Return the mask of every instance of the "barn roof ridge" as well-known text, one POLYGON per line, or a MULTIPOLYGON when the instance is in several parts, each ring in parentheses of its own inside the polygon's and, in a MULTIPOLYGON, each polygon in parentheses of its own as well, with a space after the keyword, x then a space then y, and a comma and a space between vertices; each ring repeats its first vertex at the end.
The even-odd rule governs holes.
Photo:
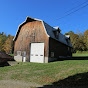
POLYGON ((42 21, 44 20, 34 18, 27 16, 26 21, 28 19, 32 19, 38 21, 42 21))

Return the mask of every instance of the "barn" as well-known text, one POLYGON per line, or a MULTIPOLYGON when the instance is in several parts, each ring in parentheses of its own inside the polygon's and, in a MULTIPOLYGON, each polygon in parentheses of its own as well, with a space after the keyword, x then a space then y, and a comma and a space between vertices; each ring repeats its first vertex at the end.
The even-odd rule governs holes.
POLYGON ((17 61, 30 62, 43 63, 47 63, 54 60, 59 59, 59 57, 64 56, 71 56, 72 54, 72 46, 70 42, 70 37, 68 36, 64 36, 64 35, 60 33, 59 27, 52 27, 42 20, 29 17, 27 17, 25 21, 21 24, 19 25, 18 29, 14 38, 14 59, 17 61))

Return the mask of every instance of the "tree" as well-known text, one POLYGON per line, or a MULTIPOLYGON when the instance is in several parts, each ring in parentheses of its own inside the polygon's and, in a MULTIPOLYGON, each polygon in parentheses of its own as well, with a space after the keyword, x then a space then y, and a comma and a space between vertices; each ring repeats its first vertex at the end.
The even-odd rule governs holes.
POLYGON ((83 37, 79 37, 77 41, 78 42, 76 42, 74 47, 76 51, 78 51, 76 50, 82 51, 86 50, 86 46, 83 40, 83 37))
POLYGON ((3 46, 3 50, 8 54, 11 54, 12 53, 13 45, 13 36, 9 35, 8 36, 8 37, 3 46))
POLYGON ((79 37, 83 36, 83 34, 79 31, 81 30, 77 30, 77 32, 76 32, 79 37))
POLYGON ((2 39, 0 37, 0 51, 2 51, 2 46, 3 48, 2 44, 3 46, 2 39))
POLYGON ((71 35, 69 33, 65 33, 65 35, 71 35))
POLYGON ((88 34, 88 29, 84 32, 84 36, 87 36, 88 34))
POLYGON ((86 46, 86 47, 88 51, 88 28, 84 33, 84 42, 86 46))
POLYGON ((0 35, 0 51, 4 52, 3 48, 3 44, 4 44, 7 38, 6 33, 5 35, 3 31, 0 35))
POLYGON ((70 40, 73 47, 73 52, 76 52, 77 50, 81 51, 86 50, 86 46, 84 42, 84 38, 82 34, 82 32, 81 34, 78 30, 78 34, 76 34, 72 31, 69 32, 64 34, 66 35, 70 35, 70 40))
POLYGON ((79 37, 78 35, 71 31, 69 32, 70 36, 70 40, 73 47, 73 52, 76 52, 76 45, 75 45, 79 37))

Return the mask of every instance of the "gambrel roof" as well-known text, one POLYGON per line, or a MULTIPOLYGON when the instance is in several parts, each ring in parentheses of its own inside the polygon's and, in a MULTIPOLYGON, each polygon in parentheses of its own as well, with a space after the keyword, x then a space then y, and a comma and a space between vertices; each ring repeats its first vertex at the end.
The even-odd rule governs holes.
POLYGON ((26 20, 27 21, 25 21, 21 24, 19 26, 15 36, 13 40, 15 41, 17 38, 19 34, 21 27, 28 22, 35 21, 41 21, 44 27, 46 33, 48 37, 50 37, 66 45, 70 47, 72 47, 72 46, 69 39, 68 39, 69 38, 63 35, 64 34, 59 33, 59 37, 58 40, 55 36, 54 31, 58 31, 55 29, 58 27, 52 27, 42 20, 29 17, 27 17, 26 20), (66 41, 68 40, 68 42, 66 41))
POLYGON ((59 37, 58 40, 55 36, 53 31, 57 30, 56 29, 55 27, 51 27, 51 26, 44 22, 43 22, 48 35, 52 38, 56 40, 69 46, 72 47, 71 43, 68 38, 68 37, 65 36, 61 33, 59 33, 59 37), (65 40, 68 39, 68 42, 65 40))

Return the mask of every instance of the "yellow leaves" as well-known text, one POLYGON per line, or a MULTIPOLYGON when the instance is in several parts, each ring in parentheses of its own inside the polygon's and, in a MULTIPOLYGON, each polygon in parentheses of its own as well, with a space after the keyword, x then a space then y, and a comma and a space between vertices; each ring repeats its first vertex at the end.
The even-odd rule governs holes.
POLYGON ((88 29, 84 32, 84 36, 88 35, 88 29))
POLYGON ((0 51, 1 51, 3 46, 2 39, 0 39, 0 51))
POLYGON ((3 46, 3 50, 8 54, 10 54, 12 52, 13 44, 13 40, 12 42, 13 37, 10 35, 5 42, 3 46))

